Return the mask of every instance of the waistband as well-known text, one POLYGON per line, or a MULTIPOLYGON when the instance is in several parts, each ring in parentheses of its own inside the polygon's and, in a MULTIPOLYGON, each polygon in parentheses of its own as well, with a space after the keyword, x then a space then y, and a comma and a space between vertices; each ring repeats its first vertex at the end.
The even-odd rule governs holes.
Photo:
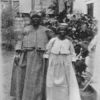
POLYGON ((38 52, 45 52, 45 50, 42 50, 44 49, 37 47, 39 48, 33 47, 29 48, 23 48, 22 51, 34 51, 34 50, 38 52))
POLYGON ((65 55, 70 56, 72 54, 68 53, 59 53, 61 52, 57 53, 51 52, 51 54, 58 55, 65 55))

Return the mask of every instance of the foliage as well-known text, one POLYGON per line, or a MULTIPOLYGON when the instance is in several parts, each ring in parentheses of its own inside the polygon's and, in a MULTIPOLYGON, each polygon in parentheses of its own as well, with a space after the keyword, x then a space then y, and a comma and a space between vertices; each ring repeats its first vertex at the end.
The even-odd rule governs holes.
POLYGON ((53 1, 53 4, 47 9, 50 9, 52 13, 53 16, 58 16, 59 12, 58 4, 58 0, 54 0, 56 1, 53 1))
POLYGON ((8 8, 3 10, 2 15, 2 28, 6 28, 13 25, 13 18, 12 13, 10 7, 8 7, 8 8))
POLYGON ((13 14, 11 9, 9 6, 8 8, 3 10, 2 15, 2 46, 3 46, 8 50, 12 50, 14 45, 15 34, 13 30, 13 15, 11 14, 13 14))

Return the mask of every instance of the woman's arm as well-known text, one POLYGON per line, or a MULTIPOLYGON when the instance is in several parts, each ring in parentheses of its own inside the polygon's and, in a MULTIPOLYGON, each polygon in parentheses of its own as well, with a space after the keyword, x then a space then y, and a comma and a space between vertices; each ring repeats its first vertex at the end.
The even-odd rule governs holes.
POLYGON ((47 43, 46 48, 46 53, 44 54, 44 58, 48 58, 50 54, 52 48, 54 44, 56 38, 53 38, 47 43))
POLYGON ((88 47, 88 50, 89 52, 94 51, 94 50, 96 46, 97 40, 97 36, 95 36, 90 43, 88 47))
POLYGON ((47 28, 46 33, 48 37, 48 39, 52 39, 55 35, 55 34, 52 30, 48 29, 47 28))
POLYGON ((76 55, 74 47, 71 41, 70 42, 70 52, 72 57, 72 61, 76 61, 76 55))

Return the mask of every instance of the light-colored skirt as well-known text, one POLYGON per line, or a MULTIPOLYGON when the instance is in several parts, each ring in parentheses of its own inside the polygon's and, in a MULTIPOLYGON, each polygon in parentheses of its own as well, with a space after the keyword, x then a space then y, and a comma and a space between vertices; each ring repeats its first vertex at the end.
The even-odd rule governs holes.
POLYGON ((47 73, 46 87, 47 91, 47 100, 75 100, 73 99, 77 100, 81 100, 80 95, 79 89, 75 74, 74 70, 72 66, 71 57, 70 55, 61 55, 51 54, 49 58, 49 65, 47 73))

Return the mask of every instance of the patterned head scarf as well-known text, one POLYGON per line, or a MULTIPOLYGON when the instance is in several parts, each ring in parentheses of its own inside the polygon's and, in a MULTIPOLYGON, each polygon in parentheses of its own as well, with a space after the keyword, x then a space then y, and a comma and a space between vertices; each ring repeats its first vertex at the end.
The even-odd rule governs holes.
POLYGON ((68 24, 66 23, 60 23, 58 27, 58 30, 62 29, 66 29, 68 26, 68 24))
POLYGON ((41 13, 39 12, 34 11, 30 12, 30 14, 31 18, 38 17, 36 18, 41 18, 41 13))

